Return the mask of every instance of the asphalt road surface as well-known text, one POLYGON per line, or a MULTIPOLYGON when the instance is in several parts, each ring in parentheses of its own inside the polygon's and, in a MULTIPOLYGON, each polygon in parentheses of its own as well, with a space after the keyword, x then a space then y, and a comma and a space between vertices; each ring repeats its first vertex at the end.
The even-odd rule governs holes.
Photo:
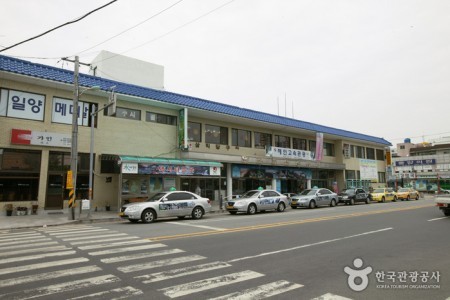
POLYGON ((7 299, 231 299, 341 299, 444 299, 450 298, 450 244, 447 232, 450 225, 450 218, 446 217, 435 207, 431 199, 417 201, 348 206, 329 208, 287 210, 283 213, 271 212, 250 216, 221 214, 208 215, 202 220, 165 219, 149 224, 122 222, 26 229, 0 232, 0 298, 7 299))

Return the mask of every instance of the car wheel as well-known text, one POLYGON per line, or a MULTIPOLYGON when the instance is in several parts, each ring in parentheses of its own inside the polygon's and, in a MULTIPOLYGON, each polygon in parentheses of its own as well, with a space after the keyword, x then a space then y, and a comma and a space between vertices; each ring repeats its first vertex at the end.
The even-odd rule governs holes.
POLYGON ((238 213, 235 211, 230 211, 229 213, 232 215, 236 215, 238 213))
POLYGON ((192 218, 195 219, 201 219, 203 217, 204 213, 203 209, 200 207, 195 207, 192 212, 192 218))
POLYGON ((394 195, 393 202, 396 202, 397 201, 397 197, 395 196, 394 195))
POLYGON ((309 204, 309 208, 312 209, 316 208, 316 202, 313 200, 311 200, 309 204))
POLYGON ((368 198, 366 198, 365 202, 366 204, 370 204, 370 199, 368 198))
POLYGON ((419 200, 419 195, 417 193, 415 200, 419 200))
POLYGON ((136 223, 140 220, 133 219, 130 219, 128 220, 132 223, 136 223))
POLYGON ((256 213, 257 209, 255 204, 250 204, 248 207, 247 214, 252 215, 256 213))
POLYGON ((381 200, 381 202, 383 202, 384 204, 385 200, 385 197, 383 196, 381 200))
POLYGON ((154 211, 150 209, 146 209, 142 214, 141 219, 143 223, 149 223, 153 222, 156 218, 156 215, 154 211))
POLYGON ((406 199, 408 201, 410 201, 410 196, 408 195, 406 199))
POLYGON ((279 203, 277 209, 278 212, 283 212, 285 209, 285 204, 283 203, 279 203))
POLYGON ((330 207, 335 207, 336 206, 336 202, 333 198, 330 203, 330 207))
POLYGON ((355 204, 355 200, 353 199, 350 200, 350 205, 354 205, 355 204))

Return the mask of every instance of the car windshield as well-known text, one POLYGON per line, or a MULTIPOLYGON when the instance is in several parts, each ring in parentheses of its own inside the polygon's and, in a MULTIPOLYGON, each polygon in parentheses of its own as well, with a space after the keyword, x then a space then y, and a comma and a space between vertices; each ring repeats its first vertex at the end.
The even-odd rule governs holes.
POLYGON ((159 193, 157 193, 150 197, 145 201, 149 202, 154 202, 159 200, 164 197, 167 193, 163 192, 159 193))
POLYGON ((315 195, 318 190, 316 189, 312 189, 310 190, 305 190, 300 193, 300 195, 304 196, 307 195, 315 195))
POLYGON ((350 194, 355 194, 355 190, 353 189, 345 189, 341 191, 343 192, 341 193, 350 194))
POLYGON ((410 190, 407 188, 402 188, 397 191, 399 192, 407 192, 410 190))
POLYGON ((249 191, 244 194, 243 194, 241 198, 248 198, 255 197, 255 195, 256 195, 261 191, 253 190, 251 191, 249 191))
POLYGON ((384 189, 376 189, 372 192, 375 193, 384 193, 384 189))

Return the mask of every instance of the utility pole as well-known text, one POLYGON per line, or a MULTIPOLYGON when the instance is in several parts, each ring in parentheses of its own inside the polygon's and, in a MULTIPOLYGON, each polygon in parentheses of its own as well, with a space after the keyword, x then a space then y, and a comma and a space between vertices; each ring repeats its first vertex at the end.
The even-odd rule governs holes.
POLYGON ((69 220, 75 220, 75 205, 76 193, 77 175, 78 153, 77 145, 78 137, 78 111, 79 85, 78 81, 79 73, 79 57, 75 55, 74 68, 74 96, 73 100, 72 123, 72 129, 71 152, 71 168, 73 181, 73 186, 69 194, 69 220))

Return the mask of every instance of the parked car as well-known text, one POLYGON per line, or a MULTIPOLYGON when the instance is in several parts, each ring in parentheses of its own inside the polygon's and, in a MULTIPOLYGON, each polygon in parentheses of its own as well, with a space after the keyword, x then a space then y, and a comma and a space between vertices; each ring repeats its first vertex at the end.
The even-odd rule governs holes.
POLYGON ((144 223, 150 223, 158 218, 169 217, 177 217, 181 219, 187 216, 190 216, 194 219, 201 219, 205 213, 210 212, 211 208, 210 200, 193 193, 185 191, 171 191, 169 192, 160 192, 147 199, 146 201, 127 204, 123 205, 119 214, 120 217, 128 220, 134 223, 140 220, 144 223))
POLYGON ((283 195, 287 196, 289 204, 289 206, 292 200, 292 197, 297 195, 297 193, 283 193, 283 195))
POLYGON ((436 197, 435 202, 437 207, 443 212, 445 216, 450 216, 450 195, 446 194, 444 196, 444 194, 436 197))
POLYGON ((258 212, 269 210, 276 210, 279 212, 283 212, 288 205, 288 200, 287 196, 281 194, 274 190, 263 189, 259 190, 251 190, 244 193, 241 197, 237 199, 233 199, 227 202, 226 206, 226 210, 231 214, 236 214, 239 212, 250 214, 254 214, 258 212))
POLYGON ((406 200, 408 201, 412 199, 419 200, 419 192, 411 188, 399 188, 396 194, 397 195, 397 199, 406 200))
POLYGON ((365 190, 358 188, 349 188, 342 190, 343 191, 338 194, 339 203, 343 203, 353 205, 358 202, 363 202, 367 204, 371 203, 370 202, 369 195, 365 190))
POLYGON ((394 203, 397 199, 397 196, 393 188, 375 188, 371 194, 373 202, 374 201, 381 202, 390 201, 394 201, 394 203))
POLYGON ((315 208, 319 206, 328 205, 334 207, 338 202, 338 195, 330 190, 325 188, 319 188, 317 189, 309 189, 305 190, 296 196, 292 197, 291 207, 295 209, 299 207, 304 207, 315 208))

